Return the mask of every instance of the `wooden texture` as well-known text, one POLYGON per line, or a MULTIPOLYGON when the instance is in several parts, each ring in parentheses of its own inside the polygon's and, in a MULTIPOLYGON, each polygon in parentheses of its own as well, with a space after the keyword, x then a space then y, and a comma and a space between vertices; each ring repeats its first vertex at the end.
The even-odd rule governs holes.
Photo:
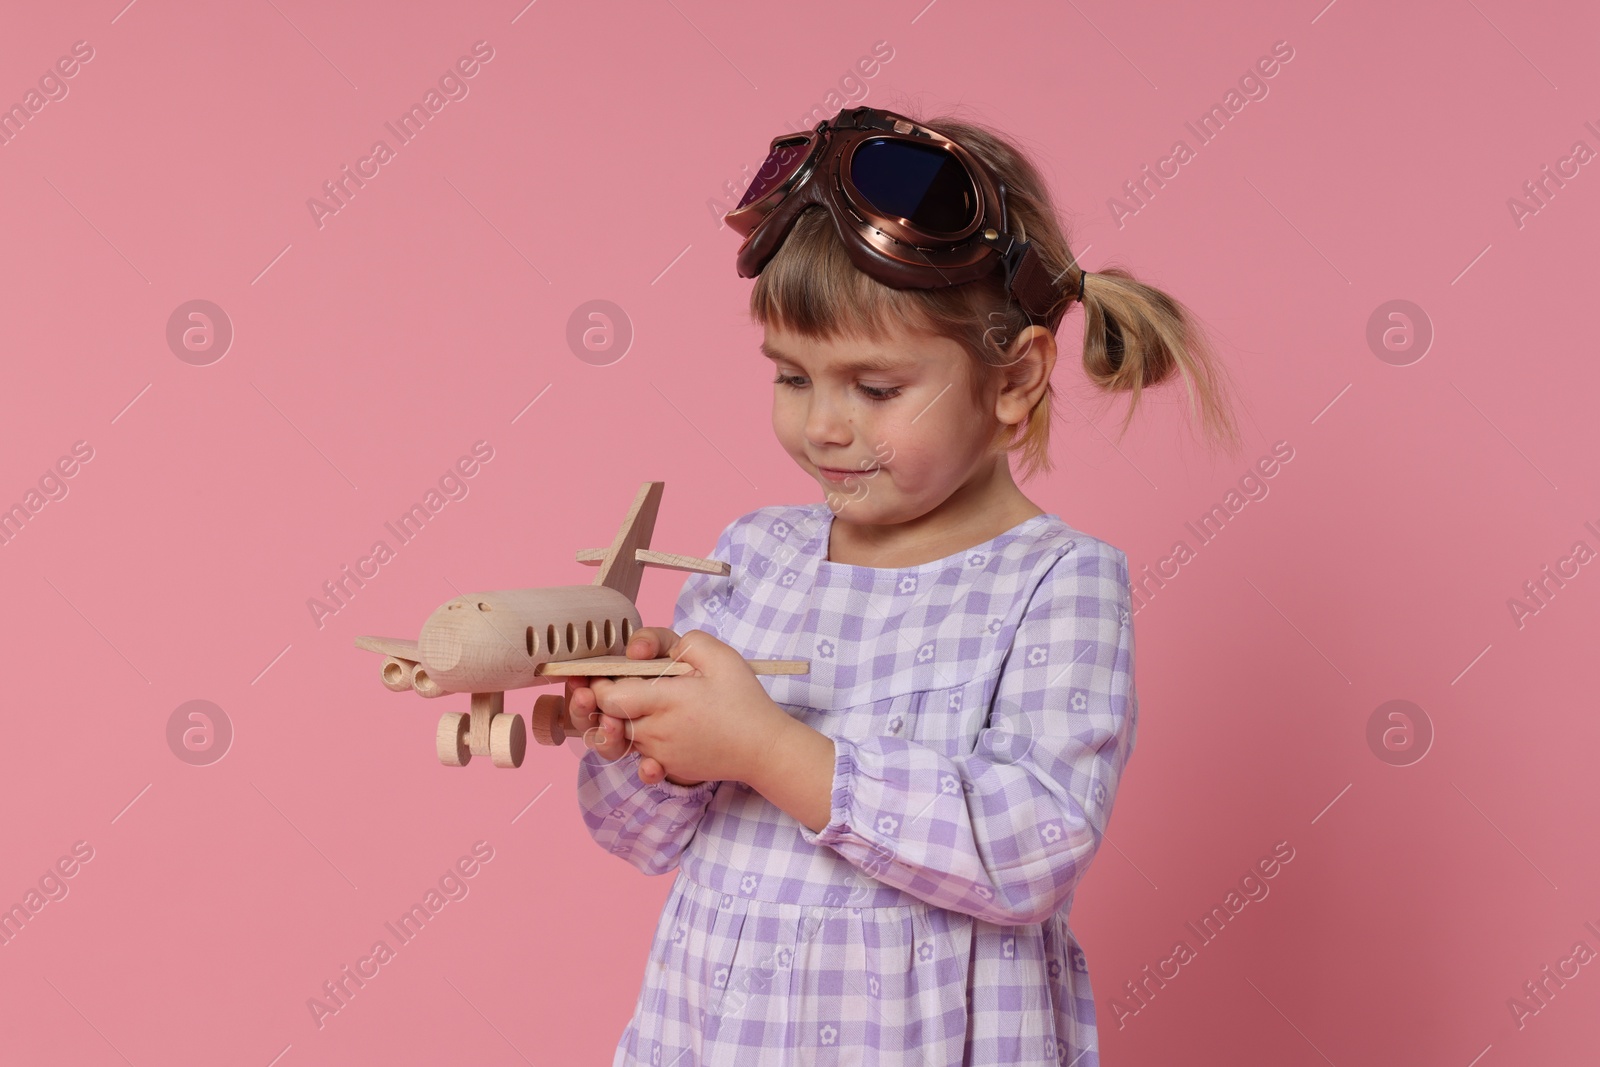
MULTIPOLYGON (((470 693, 469 713, 445 713, 436 729, 436 753, 443 764, 464 767, 474 755, 488 755, 500 768, 521 766, 530 729, 539 745, 563 745, 569 732, 563 695, 544 695, 536 700, 526 727, 521 716, 504 712, 505 691, 581 677, 657 677, 686 675, 695 669, 688 663, 666 657, 644 660, 623 656, 628 640, 643 624, 634 602, 645 566, 728 576, 732 568, 725 562, 649 549, 665 482, 643 482, 609 548, 578 550, 577 561, 599 567, 591 584, 491 591, 459 596, 437 607, 424 623, 416 641, 372 635, 355 636, 356 647, 384 656, 380 679, 388 689, 433 699, 454 692, 470 693)), ((746 660, 756 675, 808 674, 808 660, 746 660)))
POLYGON ((521 716, 513 713, 497 715, 491 725, 490 752, 492 760, 497 767, 506 768, 520 767, 526 752, 526 729, 521 716))
POLYGON ((472 755, 468 741, 468 734, 470 727, 470 716, 454 712, 442 715, 436 730, 436 752, 441 762, 449 766, 465 766, 470 760, 472 755))
POLYGON ((468 692, 504 691, 538 684, 538 667, 546 661, 574 659, 623 651, 624 629, 630 632, 642 624, 634 603, 614 588, 575 585, 478 593, 453 599, 435 610, 423 626, 419 644, 421 663, 431 681, 447 691, 468 692))
POLYGON ((475 692, 471 694, 471 724, 469 736, 469 747, 473 755, 490 755, 490 733, 491 721, 497 716, 503 713, 504 699, 504 692, 475 692))
POLYGON ((545 694, 537 699, 530 714, 530 726, 535 739, 540 745, 554 746, 563 744, 566 738, 565 721, 565 703, 563 695, 545 694))
POLYGON ((414 661, 388 656, 381 669, 381 678, 386 688, 396 692, 404 692, 412 690, 414 685, 414 676, 417 665, 414 661))
MULTIPOLYGON (((642 564, 681 571, 722 575, 731 573, 730 564, 722 561, 639 548, 634 556, 642 564)), ((577 561, 589 565, 599 565, 607 558, 608 549, 581 549, 576 554, 577 561)))
POLYGON ((649 547, 665 483, 656 480, 642 485, 612 544, 607 550, 593 583, 597 587, 607 587, 623 594, 630 603, 636 599, 644 565, 637 558, 637 550, 649 547))
MULTIPOLYGON (((695 670, 691 665, 681 660, 675 661, 670 658, 638 659, 610 655, 543 664, 538 668, 539 676, 547 678, 562 678, 574 676, 603 677, 630 677, 673 676, 687 674, 695 670)), ((756 675, 796 675, 809 673, 809 660, 746 660, 756 675)))
POLYGON ((413 690, 420 696, 427 698, 437 698, 445 695, 448 691, 436 684, 424 667, 419 666, 413 672, 413 690))
POLYGON ((365 635, 354 637, 355 645, 360 648, 398 659, 420 662, 421 658, 418 642, 404 639, 365 635))

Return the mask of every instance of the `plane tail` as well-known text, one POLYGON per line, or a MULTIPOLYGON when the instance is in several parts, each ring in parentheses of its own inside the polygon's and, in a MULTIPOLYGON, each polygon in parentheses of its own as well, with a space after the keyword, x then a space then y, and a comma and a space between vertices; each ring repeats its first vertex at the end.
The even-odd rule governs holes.
POLYGON ((599 561, 599 571, 592 584, 613 588, 635 601, 638 592, 645 563, 638 558, 639 550, 648 549, 665 484, 662 480, 642 484, 614 540, 599 561))

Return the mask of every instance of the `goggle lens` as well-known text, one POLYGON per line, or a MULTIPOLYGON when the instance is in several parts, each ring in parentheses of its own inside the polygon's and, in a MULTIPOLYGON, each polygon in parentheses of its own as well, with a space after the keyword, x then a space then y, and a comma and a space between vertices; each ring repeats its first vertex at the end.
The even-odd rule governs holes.
POLYGON ((807 157, 810 139, 805 136, 777 143, 758 171, 735 210, 742 208, 761 199, 788 179, 807 157))
POLYGON ((930 233, 956 233, 974 223, 979 209, 977 192, 964 166, 950 153, 938 147, 894 139, 867 139, 857 146, 850 161, 850 178, 855 187, 879 213, 904 218, 917 228, 930 233))

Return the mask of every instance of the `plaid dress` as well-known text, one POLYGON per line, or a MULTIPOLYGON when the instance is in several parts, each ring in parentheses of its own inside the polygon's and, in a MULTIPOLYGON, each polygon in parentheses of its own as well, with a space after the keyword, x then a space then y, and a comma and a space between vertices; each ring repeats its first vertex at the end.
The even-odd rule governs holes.
POLYGON ((1137 730, 1130 587, 1125 553, 1046 514, 1034 516, 989 541, 930 563, 892 569, 827 561, 832 511, 818 504, 759 508, 727 525, 713 552, 731 575, 690 574, 675 605, 675 630, 704 630, 751 658, 809 659, 810 674, 760 677, 777 704, 835 741, 830 823, 815 833, 740 781, 643 785, 636 751, 609 765, 590 750, 579 763, 578 794, 586 826, 599 845, 648 875, 678 872, 656 930, 636 1008, 617 1045, 613 1067, 752 1067, 759 1065, 1098 1065, 1095 1011, 1084 955, 1067 921, 1075 890, 1098 849, 1137 730))

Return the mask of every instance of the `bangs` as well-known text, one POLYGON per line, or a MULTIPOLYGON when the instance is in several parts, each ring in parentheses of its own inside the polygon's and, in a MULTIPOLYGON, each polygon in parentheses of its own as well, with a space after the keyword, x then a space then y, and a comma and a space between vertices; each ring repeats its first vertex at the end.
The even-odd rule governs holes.
POLYGON ((852 262, 825 209, 817 205, 803 210, 784 242, 756 279, 749 299, 752 320, 815 340, 863 339, 880 342, 888 339, 894 324, 912 332, 937 332, 939 323, 926 290, 889 288, 858 269, 852 262))

